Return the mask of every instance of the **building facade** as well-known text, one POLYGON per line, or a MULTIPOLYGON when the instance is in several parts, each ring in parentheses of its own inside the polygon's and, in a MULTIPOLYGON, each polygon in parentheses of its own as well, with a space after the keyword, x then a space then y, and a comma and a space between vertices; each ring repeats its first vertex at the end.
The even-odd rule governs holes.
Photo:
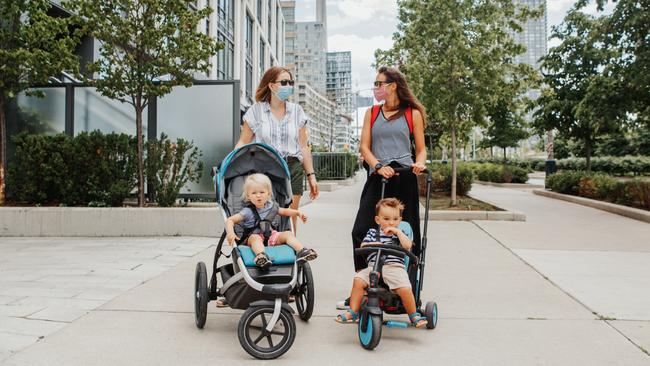
POLYGON ((327 51, 327 35, 325 32, 325 25, 317 22, 296 22, 296 42, 294 63, 295 67, 296 80, 309 83, 316 91, 324 95, 326 94, 326 73, 327 51))
POLYGON ((297 101, 310 119, 308 127, 309 140, 314 149, 321 150, 330 150, 333 143, 333 138, 337 112, 335 103, 331 102, 322 94, 316 91, 309 83, 302 81, 298 81, 296 85, 297 101))
POLYGON ((297 33, 295 17, 295 1, 280 1, 281 7, 285 21, 285 26, 284 41, 285 45, 284 50, 284 66, 290 70, 295 78, 295 58, 297 38, 297 33))
POLYGON ((327 78, 326 90, 328 99, 335 102, 342 113, 349 115, 353 114, 354 110, 354 103, 352 91, 351 60, 351 51, 344 52, 327 52, 326 74, 327 78))
POLYGON ((213 11, 203 25, 206 33, 220 42, 225 46, 212 59, 212 69, 206 78, 220 80, 240 80, 241 93, 240 98, 242 111, 246 110, 254 101, 255 91, 265 70, 272 66, 284 64, 284 43, 285 23, 279 0, 196 0, 196 7, 212 7, 213 11))
MULTIPOLYGON (((530 8, 538 8, 544 5, 544 13, 541 17, 534 19, 530 19, 524 24, 523 31, 513 34, 514 40, 526 47, 526 52, 520 55, 515 58, 516 62, 529 64, 539 71, 540 69, 539 59, 547 54, 547 23, 546 0, 516 0, 517 3, 528 6, 530 8)), ((529 93, 529 97, 535 98, 539 96, 539 90, 533 90, 529 93)))

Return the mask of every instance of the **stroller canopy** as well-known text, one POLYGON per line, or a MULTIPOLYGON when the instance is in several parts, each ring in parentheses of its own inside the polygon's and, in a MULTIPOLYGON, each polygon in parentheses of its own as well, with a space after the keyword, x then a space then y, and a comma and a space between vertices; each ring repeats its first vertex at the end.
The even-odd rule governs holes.
POLYGON ((260 143, 251 143, 234 150, 224 159, 214 179, 216 189, 217 201, 232 214, 241 206, 241 194, 245 177, 253 173, 264 173, 271 179, 274 199, 281 207, 287 207, 292 201, 291 179, 287 164, 277 151, 268 145, 260 143))

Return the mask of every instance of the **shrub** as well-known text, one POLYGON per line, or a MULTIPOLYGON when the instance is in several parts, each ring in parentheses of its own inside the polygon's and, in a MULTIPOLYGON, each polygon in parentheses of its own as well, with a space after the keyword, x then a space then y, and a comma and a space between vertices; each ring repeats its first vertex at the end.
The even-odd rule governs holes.
POLYGON ((358 158, 356 154, 350 153, 313 153, 314 167, 317 180, 339 180, 351 177, 359 170, 358 158))
POLYGON ((98 131, 82 133, 73 138, 63 134, 49 136, 20 134, 13 138, 16 148, 15 157, 8 170, 8 192, 15 201, 31 204, 58 203, 69 205, 119 206, 135 186, 136 158, 135 151, 136 142, 134 138, 124 134, 111 134, 105 135, 98 131))
MULTIPOLYGON (((451 164, 443 164, 435 163, 428 166, 432 174, 432 192, 451 192, 452 177, 451 176, 451 164)), ((471 186, 473 182, 473 173, 471 167, 465 164, 458 164, 457 169, 457 183, 456 187, 458 195, 466 195, 471 190, 471 186)), ((420 175, 419 181, 420 183, 420 191, 421 195, 426 194, 426 184, 425 175, 420 175)))
POLYGON ((504 166, 500 164, 485 163, 481 164, 476 164, 470 165, 474 171, 475 176, 481 181, 500 183, 526 183, 528 180, 528 173, 533 169, 529 168, 524 168, 512 165, 504 166))
POLYGON ((162 207, 168 207, 173 206, 183 186, 188 182, 198 182, 202 176, 203 170, 203 162, 199 160, 202 155, 198 148, 194 147, 193 143, 179 137, 174 144, 163 132, 159 140, 148 141, 146 145, 147 154, 146 165, 147 182, 151 184, 155 201, 162 207))
POLYGON ((580 185, 580 180, 584 177, 589 175, 585 172, 576 172, 570 171, 568 172, 562 172, 554 174, 546 178, 546 185, 554 191, 560 193, 575 195, 579 195, 580 185))

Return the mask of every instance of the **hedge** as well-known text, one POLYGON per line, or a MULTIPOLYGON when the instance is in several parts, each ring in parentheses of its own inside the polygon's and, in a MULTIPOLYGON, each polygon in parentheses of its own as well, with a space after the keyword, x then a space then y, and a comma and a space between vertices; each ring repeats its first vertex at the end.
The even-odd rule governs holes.
POLYGON ((358 158, 356 154, 348 153, 313 153, 312 156, 317 180, 336 180, 345 179, 353 176, 359 169, 358 158))
POLYGON ((481 181, 500 183, 526 183, 528 180, 528 173, 533 171, 532 169, 519 167, 519 166, 488 163, 468 163, 468 165, 473 171, 476 178, 481 181))
POLYGON ((124 134, 112 134, 105 135, 97 130, 90 133, 83 132, 73 138, 63 134, 53 136, 20 134, 13 137, 16 148, 14 160, 8 165, 7 188, 8 197, 17 202, 31 204, 60 204, 67 205, 120 206, 122 202, 136 186, 136 174, 137 168, 136 147, 137 142, 135 138, 124 134))
POLYGON ((575 172, 568 171, 554 174, 550 176, 546 179, 546 185, 555 192, 585 197, 643 209, 650 210, 650 182, 639 179, 635 179, 623 181, 606 174, 599 173, 575 172))
MULTIPOLYGON (((451 185, 452 181, 451 172, 451 164, 431 163, 428 166, 432 174, 432 192, 451 192, 451 185)), ((457 195, 466 195, 471 189, 474 177, 472 170, 467 164, 458 164, 457 169, 457 195)), ((419 179, 420 195, 422 196, 426 195, 426 185, 425 174, 420 174, 419 179)))
MULTIPOLYGON (((650 175, 650 156, 627 156, 619 157, 603 156, 601 157, 591 157, 591 170, 594 172, 600 172, 618 176, 629 175, 650 175)), ((556 165, 559 170, 574 171, 586 171, 586 158, 568 158, 556 160, 556 165)), ((535 159, 511 159, 507 160, 507 165, 511 165, 526 169, 530 169, 536 171, 545 171, 545 159, 535 159)), ((488 159, 478 159, 474 162, 485 163, 502 164, 502 159, 496 158, 490 158, 488 159)))

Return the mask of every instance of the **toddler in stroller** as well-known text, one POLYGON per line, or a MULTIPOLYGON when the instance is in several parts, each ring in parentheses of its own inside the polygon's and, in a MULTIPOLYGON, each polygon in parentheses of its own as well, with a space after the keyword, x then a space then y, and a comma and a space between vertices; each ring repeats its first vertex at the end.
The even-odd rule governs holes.
POLYGON ((277 203, 272 200, 272 188, 271 181, 266 175, 259 173, 253 173, 246 178, 243 189, 242 200, 248 204, 238 213, 227 218, 225 226, 227 235, 226 239, 230 245, 236 240, 242 243, 247 243, 256 255, 254 259, 256 265, 267 270, 273 263, 264 250, 265 243, 271 246, 286 244, 293 248, 297 255, 297 261, 314 260, 318 254, 312 249, 304 248, 300 242, 290 230, 279 232, 273 226, 277 215, 288 217, 298 217, 305 223, 308 217, 298 210, 280 207, 277 203), (238 237, 233 229, 236 224, 240 224, 244 229, 242 238, 238 237))
POLYGON ((299 318, 306 321, 312 316, 314 307, 314 281, 308 260, 316 257, 314 251, 303 248, 292 233, 290 216, 307 217, 295 210, 288 210, 292 197, 290 172, 284 159, 270 146, 259 143, 252 143, 233 150, 223 161, 218 169, 213 169, 217 200, 226 226, 216 247, 209 277, 205 262, 197 263, 194 282, 195 325, 202 330, 206 324, 208 302, 217 300, 234 309, 244 310, 239 322, 237 332, 240 344, 250 355, 260 359, 271 359, 279 357, 290 349, 295 339, 296 327, 293 315, 296 311, 287 303, 290 297, 295 298, 295 305, 299 318), (222 251, 223 245, 227 236, 234 249, 229 253, 222 251), (263 239, 270 241, 270 246, 263 246, 263 239), (260 252, 266 256, 266 262, 260 260, 260 252), (301 260, 297 259, 296 250, 301 260))

